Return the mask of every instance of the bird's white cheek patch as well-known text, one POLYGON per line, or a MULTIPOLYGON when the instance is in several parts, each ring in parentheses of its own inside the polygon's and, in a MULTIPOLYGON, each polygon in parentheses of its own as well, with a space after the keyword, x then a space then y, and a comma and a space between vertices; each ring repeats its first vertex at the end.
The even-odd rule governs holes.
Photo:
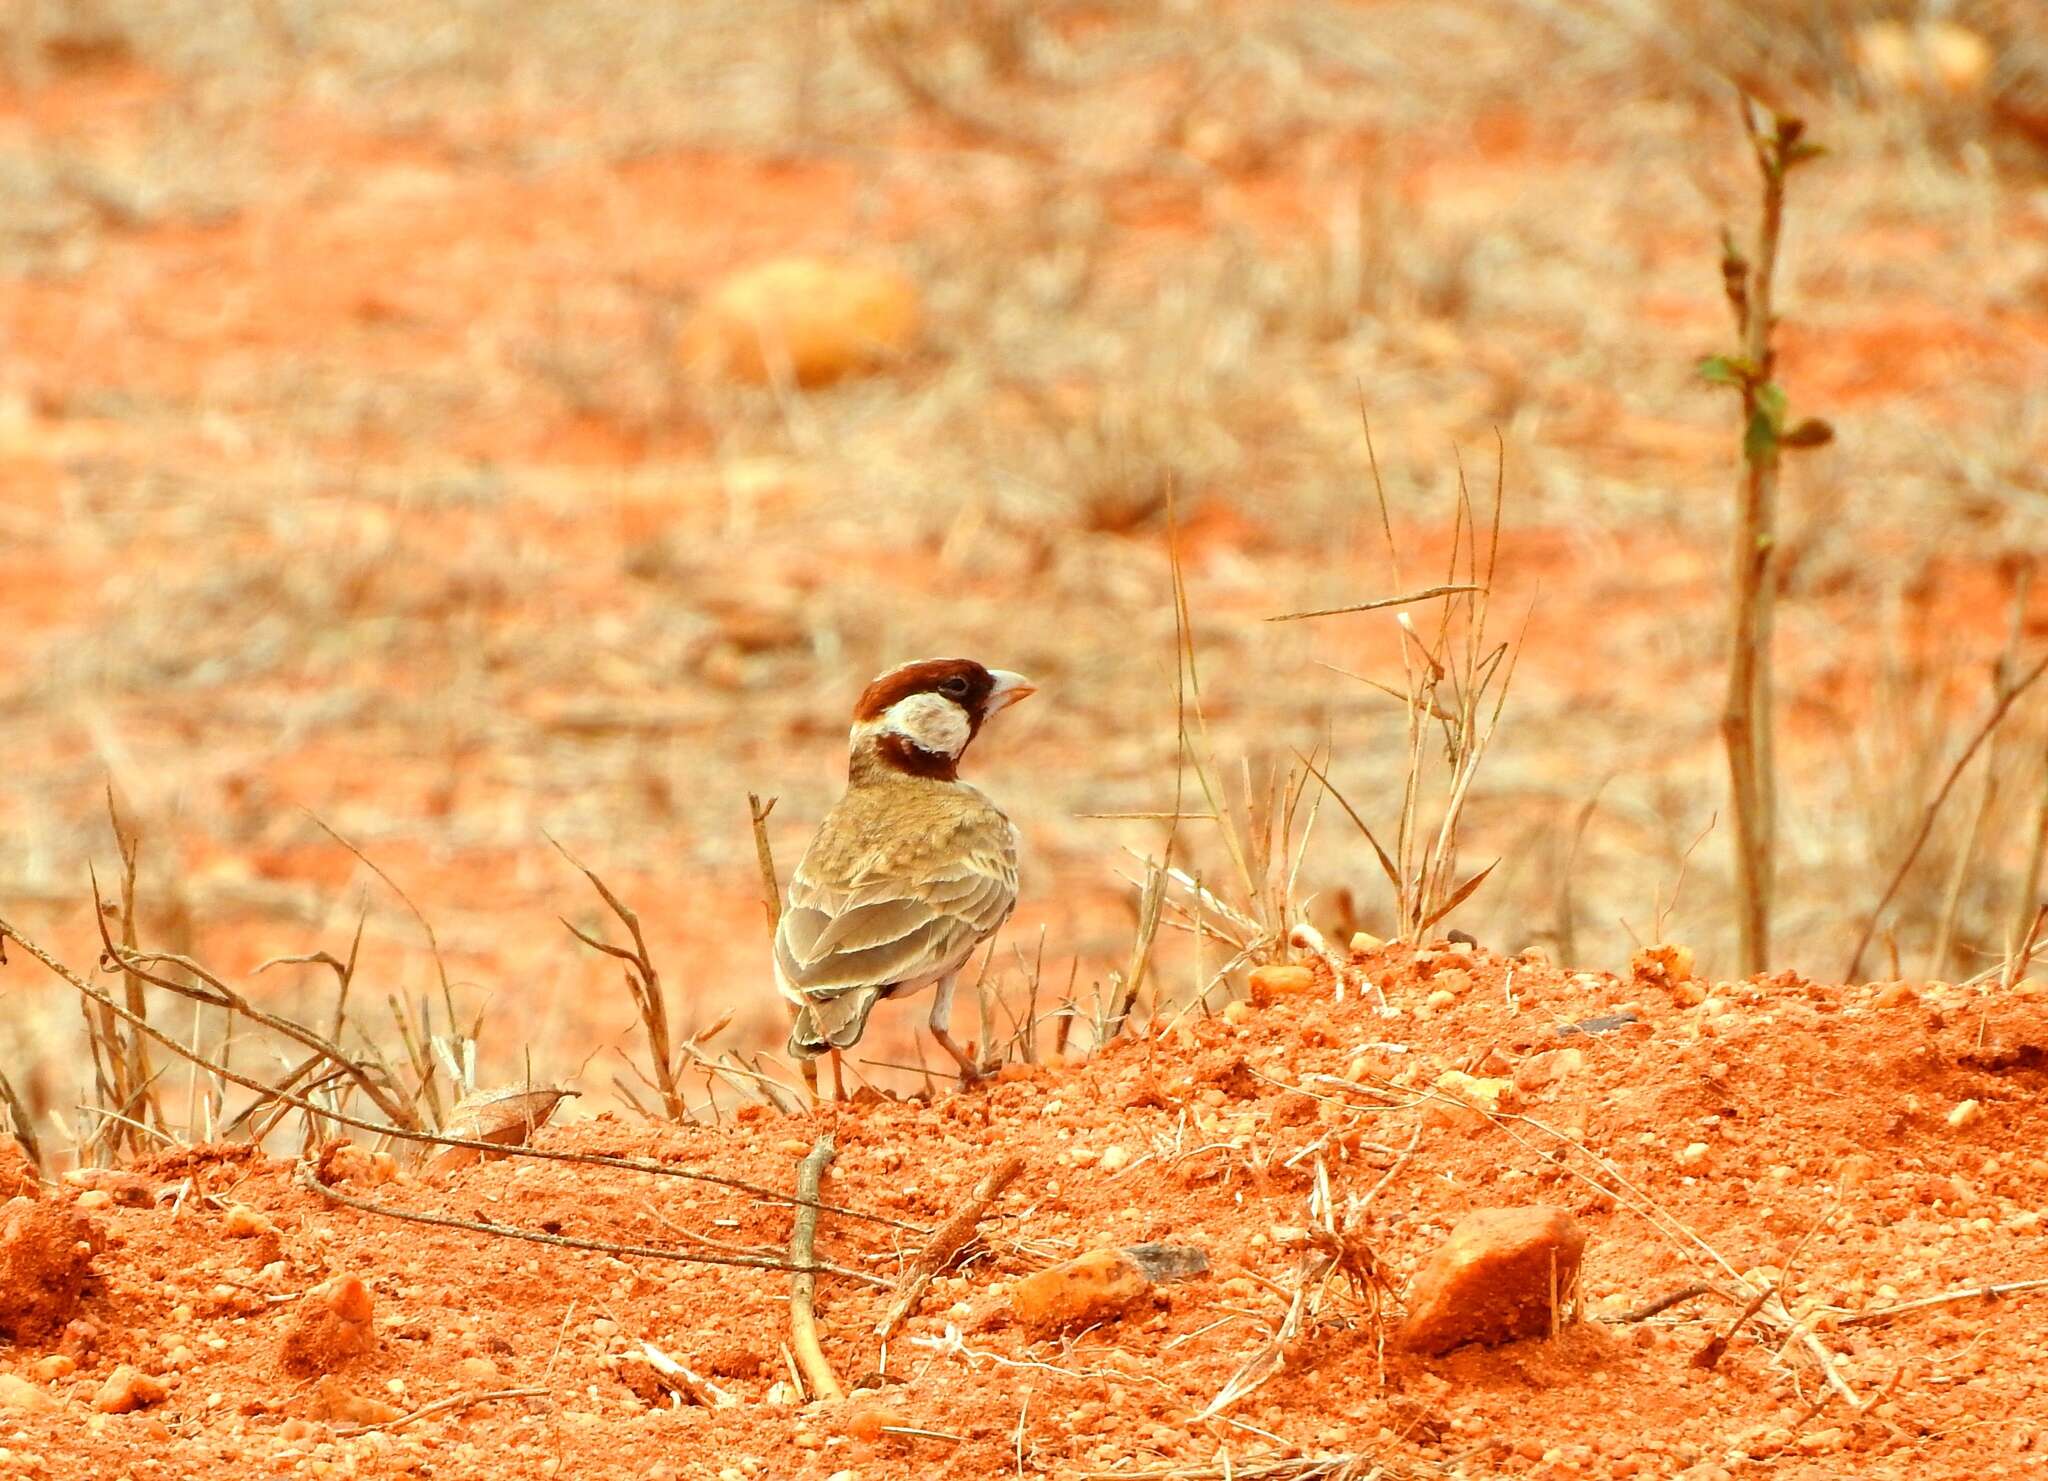
POLYGON ((881 718, 881 729, 902 735, 921 750, 957 758, 972 735, 966 712, 957 704, 937 694, 921 693, 905 698, 889 708, 881 718))

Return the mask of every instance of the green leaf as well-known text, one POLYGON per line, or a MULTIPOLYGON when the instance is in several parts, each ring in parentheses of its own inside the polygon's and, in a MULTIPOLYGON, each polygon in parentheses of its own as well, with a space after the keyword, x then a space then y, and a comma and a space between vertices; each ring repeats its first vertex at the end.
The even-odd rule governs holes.
POLYGON ((1780 445, 1789 448, 1816 448, 1827 444, 1834 439, 1834 428, 1824 420, 1809 417, 1783 433, 1779 439, 1780 445))
POLYGON ((1801 141, 1784 150, 1783 165, 1787 170, 1829 153, 1825 146, 1807 141, 1801 141))
POLYGON ((1748 384, 1753 377, 1754 366, 1744 357, 1717 355, 1704 358, 1698 366, 1698 374, 1709 383, 1740 388, 1748 384))
POLYGON ((1779 438, 1778 429, 1766 411, 1759 407, 1751 416, 1743 439, 1743 454, 1746 461, 1754 465, 1768 462, 1775 458, 1779 438))

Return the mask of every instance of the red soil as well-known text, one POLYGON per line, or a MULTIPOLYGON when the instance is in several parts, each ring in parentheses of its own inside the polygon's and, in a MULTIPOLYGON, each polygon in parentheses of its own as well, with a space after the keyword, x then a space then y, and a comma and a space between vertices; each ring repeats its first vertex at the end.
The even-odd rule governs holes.
MULTIPOLYGON (((2039 1278, 2048 1261, 2048 1163, 2035 1122, 2048 1069, 2048 992, 1819 986, 1790 976, 1720 985, 1566 974, 1529 959, 1400 950, 1360 958, 1398 1012, 1315 990, 1117 1042, 1090 1063, 1011 1067, 992 1085, 923 1102, 874 1099, 782 1119, 755 1107, 719 1126, 651 1127, 606 1116, 544 1132, 544 1148, 634 1156, 784 1191, 816 1135, 837 1141, 825 1198, 919 1227, 938 1224, 1005 1151, 1026 1159, 968 1264, 941 1278, 885 1354, 871 1335, 890 1293, 826 1275, 817 1300, 825 1352, 855 1396, 843 1403, 787 1402, 788 1277, 774 1271, 612 1257, 410 1224, 330 1204, 295 1182, 290 1165, 200 1148, 144 1169, 160 1190, 151 1207, 87 1197, 105 1240, 67 1342, 77 1370, 39 1384, 56 1402, 8 1415, 0 1445, 18 1475, 114 1475, 152 1454, 154 1475, 272 1474, 622 1477, 1132 1475, 1160 1465, 1251 1475, 1255 1459, 1359 1456, 1352 1474, 1643 1476, 2023 1475, 2048 1464, 2041 1372, 2048 1291, 1935 1305, 1881 1323, 1858 1314, 1979 1283, 2039 1278), (1217 1420, 1194 1419, 1280 1323, 1302 1265, 1320 1168, 1337 1210, 1372 1192, 1357 1231, 1398 1288, 1466 1211, 1540 1203, 1570 1210, 1589 1234, 1579 1321, 1542 1340, 1427 1359, 1405 1352, 1342 1281, 1332 1282, 1276 1374, 1217 1420), (1072 1253, 1153 1240, 1201 1246, 1212 1271, 1069 1340, 1032 1343, 1006 1317, 1006 1283, 1072 1253), (375 1345, 325 1379, 294 1376, 285 1359, 311 1288, 354 1277, 374 1301, 375 1345), (1760 1319, 1741 1328, 1712 1372, 1691 1359, 1738 1316, 1738 1300, 1710 1293, 1633 1323, 1629 1311, 1696 1280, 1732 1292, 1737 1271, 1773 1281, 1864 1409, 1827 1390, 1805 1343, 1760 1319), (731 1408, 671 1407, 632 1358, 644 1339, 738 1400, 731 1408), (1416 1091, 1452 1067, 1519 1082, 1498 1118, 1461 1116, 1416 1091), (168 1381, 164 1403, 126 1416, 93 1415, 89 1397, 122 1362, 168 1381), (369 1432, 322 1415, 399 1416, 448 1405, 369 1432), (1636 1020, 1592 1035, 1568 1026, 1623 1012, 1636 1020)), ((784 1249, 792 1222, 786 1205, 687 1180, 520 1158, 377 1184, 360 1161, 341 1191, 411 1211, 682 1251, 784 1249)), ((820 1257, 891 1280, 920 1242, 916 1231, 824 1214, 820 1257)), ((0 1349, 0 1367, 31 1379, 53 1340, 0 1349)))

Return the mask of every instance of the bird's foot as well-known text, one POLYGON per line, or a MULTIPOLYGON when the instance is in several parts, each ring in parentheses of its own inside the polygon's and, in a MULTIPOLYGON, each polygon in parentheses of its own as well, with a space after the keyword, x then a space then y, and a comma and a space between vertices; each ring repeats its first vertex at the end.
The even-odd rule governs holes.
POLYGON ((955 1062, 959 1068, 961 1088, 970 1088, 976 1083, 989 1077, 992 1071, 984 1068, 975 1057, 962 1047, 944 1030, 934 1026, 931 1031, 936 1042, 955 1062))

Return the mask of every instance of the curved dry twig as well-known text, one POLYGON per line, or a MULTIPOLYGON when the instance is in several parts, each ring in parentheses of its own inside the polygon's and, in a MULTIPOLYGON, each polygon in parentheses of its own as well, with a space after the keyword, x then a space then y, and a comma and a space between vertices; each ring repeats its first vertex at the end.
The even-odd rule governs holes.
MULTIPOLYGON (((513 1226, 403 1209, 341 1192, 320 1180, 309 1162, 298 1163, 294 1175, 301 1185, 334 1203, 361 1212, 406 1222, 621 1257, 657 1258, 686 1263, 830 1274, 886 1290, 889 1282, 867 1273, 816 1261, 801 1264, 771 1256, 736 1253, 695 1253, 663 1247, 629 1244, 528 1230, 513 1226)), ((799 1217, 815 1217, 816 1208, 801 1208, 799 1217)))

